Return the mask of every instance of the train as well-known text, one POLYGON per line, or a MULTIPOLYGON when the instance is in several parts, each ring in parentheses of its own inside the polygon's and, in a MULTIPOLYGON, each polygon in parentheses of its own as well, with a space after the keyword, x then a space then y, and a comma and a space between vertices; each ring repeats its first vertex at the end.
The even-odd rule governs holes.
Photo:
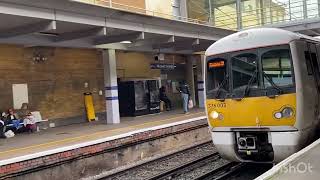
POLYGON ((232 161, 241 162, 250 162, 277 163, 311 143, 319 129, 320 115, 320 70, 320 40, 313 37, 276 28, 252 28, 229 35, 215 42, 206 50, 204 63, 205 81, 206 113, 213 143, 221 156, 232 161))

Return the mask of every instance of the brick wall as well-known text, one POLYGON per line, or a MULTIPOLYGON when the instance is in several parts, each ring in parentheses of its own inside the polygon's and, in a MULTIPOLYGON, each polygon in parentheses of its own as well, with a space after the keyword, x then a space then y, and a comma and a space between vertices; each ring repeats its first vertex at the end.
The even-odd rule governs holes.
MULTIPOLYGON (((93 96, 95 109, 97 113, 101 113, 105 112, 105 104, 104 95, 100 96, 99 91, 104 91, 104 82, 101 52, 91 49, 55 48, 47 47, 25 48, 21 46, 11 45, 0 45, 0 107, 0 111, 4 111, 13 106, 12 84, 26 83, 28 85, 29 101, 29 109, 40 111, 43 117, 52 120, 59 120, 75 118, 84 121, 85 119, 80 117, 85 115, 83 97, 83 92, 92 92, 93 96), (46 62, 40 63, 34 63, 33 58, 36 52, 39 52, 48 58, 46 62), (86 89, 84 83, 89 83, 86 89)), ((150 53, 143 53, 116 51, 118 77, 123 78, 160 78, 160 70, 154 70, 150 69, 150 63, 154 63, 154 56, 150 53)), ((166 55, 166 60, 162 63, 173 63, 182 65, 185 61, 185 56, 180 56, 166 55)), ((184 71, 168 71, 168 78, 174 80, 184 78, 184 71)), ((180 96, 176 99, 171 99, 178 102, 180 96)))
POLYGON ((149 53, 145 53, 145 54, 141 53, 131 52, 117 51, 116 57, 117 59, 117 73, 118 77, 123 78, 159 78, 160 76, 160 70, 158 70, 150 69, 150 63, 154 62, 154 58, 153 54, 149 53))
POLYGON ((105 105, 104 96, 98 96, 99 90, 103 90, 104 85, 102 60, 98 51, 86 49, 52 48, 23 48, 22 46, 8 45, 0 45, 0 74, 1 78, 0 83, 0 110, 5 110, 13 106, 12 89, 12 84, 24 83, 28 84, 29 102, 29 106, 31 110, 39 110, 44 118, 56 119, 61 118, 65 118, 77 116, 84 114, 83 93, 88 91, 93 92, 94 102, 96 112, 101 112, 105 111, 105 105), (40 52, 49 58, 45 63, 35 63, 32 58, 35 52, 40 52), (87 82, 89 87, 85 88, 84 83, 87 82))

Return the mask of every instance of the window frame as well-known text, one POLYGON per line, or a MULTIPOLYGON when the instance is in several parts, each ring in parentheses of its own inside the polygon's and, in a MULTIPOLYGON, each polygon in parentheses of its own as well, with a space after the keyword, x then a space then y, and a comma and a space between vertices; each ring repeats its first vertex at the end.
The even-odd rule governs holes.
MULTIPOLYGON (((225 61, 225 65, 226 73, 224 77, 228 76, 228 81, 226 85, 226 90, 225 88, 227 94, 230 93, 230 80, 231 82, 230 73, 230 57, 229 53, 225 54, 222 54, 214 56, 211 56, 207 58, 205 66, 206 67, 206 71, 205 80, 208 81, 209 73, 209 69, 208 65, 210 61, 211 62, 215 59, 221 59, 225 61)), ((211 93, 209 94, 214 94, 217 93, 213 90, 217 88, 211 89, 210 90, 207 82, 206 87, 206 92, 212 91, 215 93, 211 93)))
POLYGON ((273 50, 278 50, 285 49, 289 51, 290 68, 292 79, 292 84, 286 85, 281 85, 275 84, 278 86, 282 89, 285 88, 292 88, 296 86, 295 81, 295 76, 293 62, 291 50, 289 43, 288 45, 283 45, 273 46, 269 47, 259 48, 259 51, 260 65, 261 63, 260 67, 259 71, 260 71, 261 88, 266 90, 270 89, 274 89, 272 86, 266 87, 264 83, 263 71, 264 72, 263 68, 262 55, 266 53, 273 50))
MULTIPOLYGON (((232 57, 243 54, 250 53, 254 54, 257 56, 258 84, 257 88, 255 87, 250 87, 250 93, 245 97, 255 97, 268 96, 268 94, 273 94, 273 93, 277 94, 279 93, 277 89, 271 86, 267 87, 264 86, 263 79, 262 55, 270 50, 274 50, 285 49, 289 51, 290 64, 290 68, 292 79, 292 84, 283 86, 279 86, 284 94, 287 94, 296 92, 296 88, 295 75, 293 61, 291 48, 290 44, 282 44, 280 45, 276 45, 263 47, 259 47, 252 49, 248 49, 237 51, 231 52, 227 52, 222 54, 218 54, 206 57, 205 66, 206 68, 205 73, 205 79, 207 83, 208 79, 208 63, 212 60, 216 58, 221 58, 226 60, 226 75, 229 75, 228 82, 228 88, 229 88, 226 92, 226 98, 236 98, 238 97, 234 90, 233 79, 234 81, 233 74, 232 61, 232 57)), ((211 94, 206 93, 206 98, 213 98, 215 93, 215 92, 209 93, 211 94)), ((206 83, 206 92, 208 92, 208 84, 206 83)), ((238 96, 241 97, 243 96, 238 96)))
MULTIPOLYGON (((244 50, 230 53, 229 59, 230 65, 230 69, 229 67, 230 72, 230 76, 231 80, 229 81, 231 82, 230 89, 231 87, 230 92, 232 92, 233 94, 234 90, 234 86, 233 79, 234 81, 233 75, 233 71, 232 58, 242 54, 255 54, 257 58, 256 61, 257 64, 256 65, 258 72, 259 73, 260 60, 259 59, 258 49, 250 49, 248 50, 244 50)), ((257 74, 259 75, 255 78, 259 79, 257 81, 258 84, 257 85, 258 88, 253 88, 255 89, 259 89, 260 85, 260 80, 259 82, 260 77, 259 76, 261 75, 257 74)))

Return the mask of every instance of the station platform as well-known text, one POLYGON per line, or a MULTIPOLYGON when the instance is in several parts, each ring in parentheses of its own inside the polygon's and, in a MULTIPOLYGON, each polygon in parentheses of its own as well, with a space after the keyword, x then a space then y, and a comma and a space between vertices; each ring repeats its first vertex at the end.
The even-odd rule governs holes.
POLYGON ((320 138, 314 142, 300 151, 292 155, 283 161, 274 166, 273 168, 268 171, 255 179, 257 180, 262 180, 266 179, 271 180, 299 180, 303 179, 310 180, 318 180, 320 177, 320 138))
POLYGON ((82 156, 99 152, 104 152, 109 148, 114 148, 124 143, 143 141, 148 138, 151 138, 181 131, 185 128, 191 127, 190 123, 207 126, 204 109, 192 109, 189 114, 183 114, 181 110, 165 112, 158 114, 148 115, 136 117, 123 117, 120 124, 110 125, 102 121, 72 125, 61 127, 52 128, 31 134, 26 133, 20 134, 12 138, 4 139, 0 139, 0 179, 2 174, 14 173, 30 168, 31 164, 35 168, 53 163, 77 158, 82 156))

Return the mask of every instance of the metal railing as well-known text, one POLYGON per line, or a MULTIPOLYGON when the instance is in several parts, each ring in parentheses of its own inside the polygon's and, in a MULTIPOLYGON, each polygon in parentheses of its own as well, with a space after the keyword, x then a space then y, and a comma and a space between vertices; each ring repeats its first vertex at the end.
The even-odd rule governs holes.
MULTIPOLYGON (((241 20, 242 28, 246 28, 274 24, 283 22, 287 22, 301 20, 305 19, 318 18, 320 17, 320 5, 318 1, 310 0, 299 0, 301 1, 287 2, 279 2, 273 1, 273 3, 268 5, 261 8, 256 8, 248 10, 243 9, 239 12, 234 11, 228 13, 228 16, 234 18, 241 15, 242 22, 241 20)), ((216 15, 214 21, 216 26, 219 27, 224 28, 222 24, 219 23, 222 21, 229 23, 223 23, 229 26, 236 26, 235 22, 228 18, 224 15, 216 15)))
POLYGON ((134 13, 139 14, 156 17, 159 17, 167 19, 180 21, 185 22, 202 25, 213 26, 210 22, 201 20, 199 19, 195 19, 182 16, 178 16, 171 14, 164 13, 146 9, 144 8, 137 7, 119 3, 114 2, 111 0, 69 0, 72 1, 80 2, 84 3, 91 4, 98 6, 110 8, 118 10, 130 12, 134 13))
POLYGON ((228 11, 228 12, 221 10, 221 7, 215 8, 216 13, 213 19, 208 18, 207 21, 202 20, 188 17, 178 16, 172 14, 154 11, 143 8, 122 4, 114 2, 111 0, 71 0, 95 5, 124 11, 151 16, 191 23, 195 24, 211 26, 225 29, 236 30, 238 29, 237 16, 241 16, 241 21, 242 27, 239 29, 260 26, 284 22, 320 17, 320 5, 317 0, 300 0, 292 2, 288 0, 288 2, 278 2, 277 0, 273 0, 268 4, 264 4, 264 6, 248 10, 244 9, 241 9, 241 12, 237 12, 236 8, 232 11, 228 11))

